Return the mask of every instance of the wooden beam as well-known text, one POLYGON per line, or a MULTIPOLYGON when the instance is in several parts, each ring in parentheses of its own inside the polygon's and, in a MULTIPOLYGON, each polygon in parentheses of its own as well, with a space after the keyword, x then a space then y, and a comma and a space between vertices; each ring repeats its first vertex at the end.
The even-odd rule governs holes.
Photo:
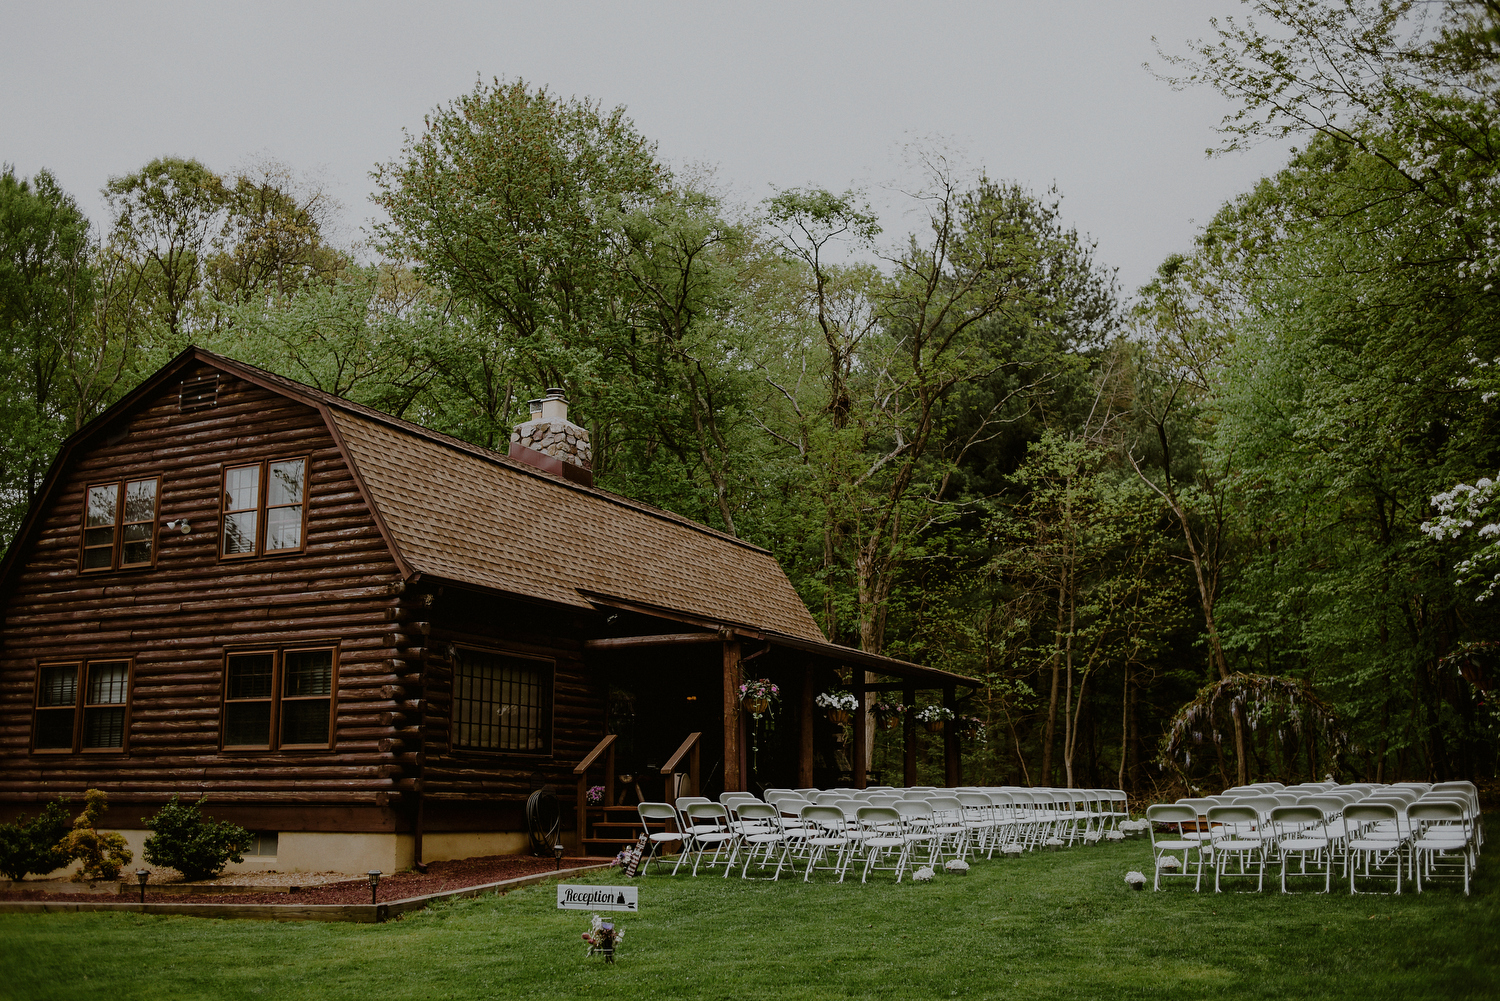
POLYGON ((814 784, 814 730, 816 714, 815 705, 815 668, 811 662, 804 664, 803 678, 800 700, 800 724, 798 764, 798 783, 800 787, 811 788, 814 784))
POLYGON ((741 644, 736 640, 723 642, 723 748, 724 792, 745 790, 744 777, 741 768, 741 740, 742 714, 738 688, 742 682, 741 659, 741 644))
MULTIPOLYGON (((961 763, 960 742, 956 720, 950 720, 944 727, 945 786, 952 788, 960 784, 960 767, 961 763)), ((956 714, 957 710, 956 689, 951 685, 944 688, 944 705, 956 714)))
POLYGON ((604 651, 648 647, 662 647, 720 642, 721 636, 715 632, 696 632, 592 639, 584 642, 582 647, 587 651, 604 651))
POLYGON ((860 676, 856 697, 857 703, 853 724, 854 733, 852 771, 852 786, 857 789, 865 789, 868 783, 869 712, 868 708, 869 694, 864 690, 868 677, 868 672, 859 672, 860 676))
POLYGON ((917 786, 917 726, 913 709, 916 697, 916 687, 908 684, 903 690, 903 702, 908 708, 902 719, 904 759, 903 778, 905 787, 917 786))

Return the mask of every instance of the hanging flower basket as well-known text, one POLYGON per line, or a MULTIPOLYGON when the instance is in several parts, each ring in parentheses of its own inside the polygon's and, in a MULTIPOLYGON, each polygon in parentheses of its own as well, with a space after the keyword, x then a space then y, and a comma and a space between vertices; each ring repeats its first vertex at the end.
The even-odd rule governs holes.
POLYGON ((935 734, 943 732, 946 723, 953 720, 955 716, 952 710, 944 706, 928 705, 919 710, 916 714, 916 719, 922 723, 927 732, 935 734))
POLYGON ((907 707, 898 702, 878 702, 873 708, 878 726, 885 730, 896 730, 901 726, 907 707))
POLYGON ((772 701, 779 696, 779 688, 767 678, 748 679, 738 687, 743 707, 754 716, 759 718, 769 710, 772 701))
POLYGON ((836 725, 842 726, 848 723, 852 717, 852 713, 858 708, 859 702, 856 696, 845 691, 837 690, 821 693, 816 697, 815 701, 818 706, 824 709, 828 719, 836 725))

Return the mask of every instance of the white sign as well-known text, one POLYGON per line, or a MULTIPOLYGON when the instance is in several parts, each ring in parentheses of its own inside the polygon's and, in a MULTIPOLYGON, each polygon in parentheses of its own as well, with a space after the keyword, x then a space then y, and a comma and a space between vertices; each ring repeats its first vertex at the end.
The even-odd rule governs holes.
POLYGON ((607 886, 557 884, 557 909, 634 911, 638 910, 638 888, 634 886, 607 886))

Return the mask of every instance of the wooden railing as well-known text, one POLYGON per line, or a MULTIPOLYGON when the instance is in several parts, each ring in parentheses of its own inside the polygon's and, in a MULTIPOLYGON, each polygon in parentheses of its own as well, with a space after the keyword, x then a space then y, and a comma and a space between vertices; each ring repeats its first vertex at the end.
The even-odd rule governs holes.
POLYGON ((588 832, 587 807, 587 792, 588 770, 603 755, 605 771, 603 804, 612 804, 614 800, 614 780, 615 776, 614 747, 617 735, 611 734, 605 736, 573 770, 577 787, 577 850, 581 856, 584 852, 583 842, 588 832))
POLYGON ((661 772, 665 780, 664 798, 675 804, 678 792, 676 776, 682 770, 681 765, 685 756, 688 760, 686 795, 695 796, 699 795, 700 768, 700 732, 694 732, 689 735, 662 768, 661 772))

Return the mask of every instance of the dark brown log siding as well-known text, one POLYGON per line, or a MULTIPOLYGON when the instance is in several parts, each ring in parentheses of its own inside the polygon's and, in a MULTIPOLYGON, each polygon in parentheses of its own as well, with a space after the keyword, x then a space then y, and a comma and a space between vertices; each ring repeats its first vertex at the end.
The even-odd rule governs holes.
MULTIPOLYGON (((393 714, 402 711, 392 687, 417 668, 404 659, 406 623, 393 620, 403 599, 390 591, 398 570, 318 410, 226 375, 215 408, 180 414, 175 383, 76 452, 14 573, 4 604, 3 648, 0 652, 0 811, 10 813, 37 800, 98 786, 123 808, 120 820, 175 793, 243 806, 233 811, 242 823, 253 819, 255 804, 321 804, 375 808, 386 827, 414 755, 399 755, 393 714), (221 682, 226 647, 331 643, 339 647, 333 750, 222 753, 219 748, 221 682), (132 656, 135 663, 127 750, 118 753, 34 754, 29 751, 37 663, 132 656), (225 563, 218 558, 220 477, 224 464, 303 455, 309 457, 305 552, 225 563), (188 518, 191 535, 161 529, 154 569, 79 574, 80 521, 86 483, 161 474, 158 522, 188 518)), ((287 830, 288 811, 279 808, 279 826, 287 830)))
POLYGON ((568 790, 573 784, 572 769, 603 736, 606 694, 603 681, 585 670, 581 641, 587 634, 586 616, 577 612, 449 589, 436 598, 428 614, 432 630, 424 658, 427 699, 422 789, 433 800, 523 799, 543 782, 568 790), (513 755, 450 749, 448 721, 452 719, 452 664, 448 652, 450 645, 469 646, 552 660, 555 666, 552 693, 551 755, 513 755))

